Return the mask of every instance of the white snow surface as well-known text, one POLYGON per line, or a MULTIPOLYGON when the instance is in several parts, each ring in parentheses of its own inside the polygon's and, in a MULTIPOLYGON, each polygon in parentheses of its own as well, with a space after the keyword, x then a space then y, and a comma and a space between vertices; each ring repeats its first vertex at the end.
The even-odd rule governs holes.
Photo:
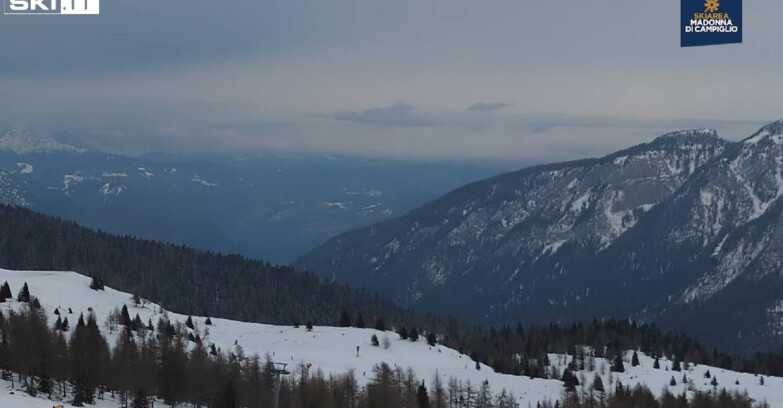
MULTIPOLYGON (((360 385, 366 385, 371 378, 373 366, 383 362, 403 368, 411 367, 419 378, 431 382, 436 371, 445 379, 452 377, 478 385, 487 379, 494 394, 504 389, 514 393, 521 407, 535 406, 537 401, 561 399, 564 390, 561 381, 500 374, 482 364, 480 370, 475 370, 475 364, 468 356, 441 345, 431 347, 422 340, 417 342, 403 341, 393 332, 382 332, 372 329, 317 327, 310 333, 303 327, 299 328, 242 322, 212 318, 213 326, 205 326, 205 318, 193 316, 196 330, 207 344, 213 343, 224 351, 234 350, 235 340, 247 356, 271 354, 273 360, 294 366, 300 362, 312 363, 312 371, 321 370, 326 374, 333 373, 339 374, 354 370, 360 385), (373 347, 369 341, 374 333, 382 340, 385 335, 391 340, 391 348, 373 347), (360 346, 360 357, 356 356, 356 346, 360 346)), ((0 283, 7 281, 15 294, 27 282, 32 296, 37 297, 48 314, 52 325, 55 307, 74 325, 80 313, 86 314, 92 309, 110 345, 115 344, 118 332, 110 333, 105 324, 108 313, 126 304, 132 317, 138 314, 145 323, 150 317, 155 325, 161 314, 160 307, 149 302, 138 307, 133 304, 131 295, 107 287, 103 292, 89 289, 90 278, 74 272, 11 271, 0 269, 0 283), (68 307, 74 312, 68 315, 68 307)), ((672 362, 660 359, 661 369, 653 369, 653 359, 639 352, 640 366, 631 367, 631 352, 627 352, 624 373, 609 373, 610 362, 596 357, 595 371, 580 371, 575 374, 586 379, 583 383, 590 385, 596 372, 601 372, 605 388, 611 390, 609 375, 626 385, 644 384, 657 394, 666 387, 676 394, 686 391, 692 395, 693 390, 711 390, 710 380, 703 376, 707 370, 719 380, 718 388, 748 392, 753 399, 769 402, 770 406, 783 408, 783 378, 764 377, 765 385, 761 385, 758 376, 695 364, 682 372, 667 371, 672 362), (679 385, 668 387, 672 375, 679 385), (682 384, 683 373, 691 382, 687 385, 682 384)), ((8 383, 0 381, 0 407, 31 408, 50 408, 53 401, 28 396, 19 390, 10 395, 8 383)), ((569 356, 550 354, 549 361, 561 371, 570 360, 569 356)), ((173 323, 184 323, 188 316, 163 311, 173 323)), ((23 305, 13 300, 0 304, 0 310, 19 309, 23 305)), ((117 402, 99 400, 95 408, 114 407, 117 402)))
MULTIPOLYGON (((205 318, 193 316, 194 325, 206 344, 213 343, 224 351, 233 351, 235 340, 246 356, 270 354, 275 361, 289 364, 292 369, 300 362, 312 363, 311 373, 321 369, 326 375, 330 373, 341 374, 353 369, 360 385, 364 385, 372 378, 372 367, 384 361, 391 366, 411 367, 419 378, 431 382, 436 371, 446 379, 451 377, 470 382, 475 386, 487 379, 494 394, 504 389, 511 391, 527 406, 527 401, 557 400, 563 392, 562 382, 555 380, 534 379, 496 373, 489 367, 482 364, 481 370, 476 370, 475 363, 469 357, 449 348, 438 345, 431 348, 422 338, 416 343, 402 340, 393 332, 383 333, 373 329, 316 327, 309 333, 304 327, 280 326, 242 322, 212 318, 212 326, 205 326, 205 318), (388 349, 371 346, 371 337, 375 333, 381 341, 388 335, 392 346, 388 349), (356 346, 360 346, 360 357, 356 357, 356 346), (205 337, 205 328, 210 331, 205 337)), ((58 307, 63 317, 68 317, 72 327, 77 321, 80 313, 88 314, 89 307, 93 310, 103 333, 113 347, 119 332, 110 333, 105 325, 109 313, 115 308, 126 304, 132 318, 137 312, 144 323, 151 318, 154 325, 161 316, 158 306, 150 303, 140 307, 133 306, 132 295, 107 288, 103 291, 94 291, 89 288, 90 278, 73 272, 47 272, 11 271, 0 269, 0 283, 7 281, 15 294, 27 282, 32 296, 37 297, 54 324, 53 311, 58 307), (72 308, 73 314, 68 314, 68 308, 72 308)), ((166 312, 172 323, 184 323, 188 316, 166 312)), ((13 301, 0 304, 0 310, 22 307, 19 303, 13 301)), ((51 403, 45 401, 43 406, 51 407, 51 403)), ((4 404, 0 398, 0 406, 15 406, 4 404)))

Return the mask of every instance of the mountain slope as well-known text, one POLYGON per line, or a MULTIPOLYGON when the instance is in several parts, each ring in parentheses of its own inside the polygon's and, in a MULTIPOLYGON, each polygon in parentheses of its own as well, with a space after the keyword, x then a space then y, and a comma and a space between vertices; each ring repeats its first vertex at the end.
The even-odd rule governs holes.
MULTIPOLYGON (((430 346, 424 341, 413 342, 399 339, 394 333, 369 329, 316 327, 311 331, 301 328, 242 322, 212 318, 209 326, 204 317, 192 317, 193 328, 187 332, 197 334, 208 348, 213 344, 220 350, 246 356, 269 354, 275 361, 287 363, 292 371, 299 363, 310 363, 310 375, 320 370, 326 375, 341 375, 354 371, 358 388, 365 388, 371 380, 375 364, 385 363, 403 370, 410 368, 417 378, 425 381, 431 390, 434 376, 439 375, 444 386, 452 378, 463 386, 469 382, 476 389, 486 380, 492 393, 498 394, 503 390, 513 393, 519 406, 536 406, 538 402, 562 400, 564 388, 560 379, 537 379, 496 373, 483 363, 478 371, 469 356, 441 345, 430 346), (373 347, 370 341, 372 335, 389 338, 390 347, 373 347), (360 347, 360 356, 356 355, 356 346, 360 347)), ((138 314, 142 322, 166 318, 175 326, 185 327, 188 316, 167 311, 152 303, 134 304, 131 295, 107 287, 103 291, 90 290, 90 278, 72 272, 12 271, 0 269, 0 282, 8 282, 13 292, 27 283, 31 295, 39 299, 51 327, 58 318, 52 311, 59 310, 61 316, 75 322, 80 314, 94 314, 102 333, 113 348, 124 329, 109 324, 109 315, 125 306, 132 317, 138 314)), ((580 371, 579 376, 589 380, 580 382, 579 390, 590 394, 594 376, 600 376, 608 391, 612 391, 611 385, 619 381, 628 386, 645 385, 656 394, 666 388, 676 395, 683 393, 692 398, 694 391, 707 392, 716 388, 748 393, 755 401, 768 401, 774 408, 783 404, 783 378, 764 376, 763 385, 758 375, 741 373, 704 365, 690 365, 681 372, 671 372, 672 362, 664 357, 660 359, 660 369, 654 369, 654 359, 640 353, 638 366, 631 366, 632 351, 624 354, 625 372, 612 372, 607 368, 612 364, 607 359, 595 357, 593 366, 580 371), (716 387, 706 375, 707 371, 718 380, 716 387), (671 378, 676 375, 676 385, 670 385, 671 378)), ((53 405, 47 399, 27 396, 18 381, 15 395, 0 394, 0 404, 23 408, 41 408, 53 405)), ((574 357, 563 354, 548 354, 552 372, 564 372, 574 357)), ((18 312, 26 306, 14 300, 0 304, 0 310, 7 316, 11 310, 18 312)), ((96 407, 118 406, 119 401, 107 392, 105 400, 97 400, 96 407)), ((140 338, 157 335, 154 331, 137 334, 140 338)), ((0 385, 10 385, 0 379, 0 385)))
POLYGON ((20 155, 34 153, 46 153, 59 152, 82 153, 86 150, 68 144, 62 143, 52 138, 32 133, 20 127, 15 127, 10 129, 0 137, 0 150, 5 151, 10 151, 20 155))
POLYGON ((633 227, 641 216, 680 187, 695 170, 723 151, 727 143, 710 131, 700 130, 665 135, 648 144, 637 146, 602 158, 535 167, 485 180, 462 188, 397 219, 341 235, 294 263, 340 281, 361 285, 410 304, 441 305, 444 309, 461 308, 465 312, 478 306, 480 316, 488 312, 488 302, 497 302, 499 291, 506 297, 528 297, 560 272, 560 263, 579 256, 592 256, 611 245, 617 238, 633 227), (444 302, 443 296, 449 292, 471 297, 470 305, 460 299, 444 302))
POLYGON ((88 275, 101 277, 112 286, 131 292, 137 292, 172 309, 235 319, 283 324, 311 320, 317 324, 335 324, 342 309, 363 314, 369 325, 374 323, 376 318, 383 317, 390 323, 399 321, 415 323, 423 327, 434 321, 399 307, 374 295, 333 283, 326 283, 311 275, 297 272, 288 267, 247 259, 240 256, 215 254, 186 247, 96 232, 62 220, 37 214, 25 209, 0 206, 0 267, 16 269, 57 270, 72 270, 88 275))
POLYGON ((338 236, 293 264, 339 281, 360 285, 408 304, 439 310, 447 309, 476 320, 538 322, 631 316, 642 319, 652 319, 734 349, 777 348, 781 331, 780 262, 779 234, 780 196, 783 192, 781 122, 775 122, 739 144, 723 141, 710 131, 696 130, 662 136, 655 141, 598 159, 529 168, 463 187, 402 217, 338 236), (745 299, 750 292, 762 296, 751 300, 745 299), (726 330, 731 336, 712 336, 726 330))

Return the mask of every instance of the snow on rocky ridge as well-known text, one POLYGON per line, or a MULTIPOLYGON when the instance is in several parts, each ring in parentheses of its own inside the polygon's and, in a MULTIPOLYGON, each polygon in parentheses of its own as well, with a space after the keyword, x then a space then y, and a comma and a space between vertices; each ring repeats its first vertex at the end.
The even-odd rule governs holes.
POLYGON ((20 155, 32 153, 49 153, 58 151, 74 153, 83 153, 85 150, 63 143, 57 141, 52 138, 32 133, 20 127, 13 127, 0 137, 0 150, 10 151, 20 155))
MULTIPOLYGON (((425 341, 413 342, 402 340, 392 332, 381 333, 373 329, 315 327, 312 332, 299 328, 242 322, 213 318, 206 335, 205 317, 193 317, 195 327, 207 344, 212 343, 224 350, 232 350, 236 341, 246 355, 269 353, 275 361, 296 365, 300 362, 311 363, 313 370, 321 370, 326 374, 354 370, 360 385, 366 385, 370 379, 373 366, 384 361, 392 366, 411 367, 419 378, 431 381, 436 372, 446 378, 452 377, 478 385, 487 379, 494 393, 504 389, 514 393, 522 407, 535 406, 537 401, 560 399, 564 391, 562 381, 537 379, 495 373, 491 368, 483 365, 479 371, 468 356, 443 346, 430 347, 425 341), (389 337, 392 346, 388 349, 371 346, 370 339, 373 334, 389 337), (356 356, 356 346, 360 346, 360 357, 356 356)), ((134 306, 131 295, 108 288, 101 292, 89 289, 90 278, 73 272, 43 272, 11 271, 0 269, 0 283, 6 281, 15 293, 27 282, 32 296, 37 297, 53 322, 53 311, 57 307, 74 325, 80 313, 94 312, 109 344, 115 344, 118 331, 111 332, 105 323, 111 311, 126 304, 132 317, 138 313, 143 322, 151 318, 154 324, 164 312, 171 321, 184 324, 188 316, 163 311, 158 305, 150 303, 134 306)), ((702 365, 692 366, 682 372, 669 371, 672 362, 661 358, 661 369, 653 369, 653 358, 640 354, 640 367, 631 367, 631 353, 627 352, 625 373, 609 372, 610 361, 595 358, 595 370, 577 372, 581 383, 590 385, 596 373, 600 373, 607 391, 619 380, 626 385, 644 384, 657 393, 668 387, 674 394, 715 388, 704 375, 708 371, 718 380, 718 388, 748 392, 756 400, 769 402, 772 407, 783 407, 783 378, 765 377, 763 386, 760 377, 702 365), (677 386, 669 386, 672 375, 677 382, 677 386), (683 374, 690 380, 687 384, 682 383, 683 374)), ((12 394, 0 391, 0 407, 37 408, 52 407, 52 401, 30 397, 19 390, 12 394)), ((550 360, 560 373, 570 360, 569 356, 551 354, 550 360)), ((19 309, 23 305, 13 300, 0 305, 0 310, 19 309)), ((98 401, 97 408, 118 406, 116 401, 98 401)), ((0 387, 9 388, 8 383, 0 381, 0 387)))

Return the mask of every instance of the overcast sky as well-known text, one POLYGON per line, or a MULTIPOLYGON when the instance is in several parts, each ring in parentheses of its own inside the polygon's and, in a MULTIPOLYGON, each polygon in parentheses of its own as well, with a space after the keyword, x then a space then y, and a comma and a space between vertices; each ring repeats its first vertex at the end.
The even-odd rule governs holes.
POLYGON ((43 133, 72 132, 108 148, 137 153, 147 151, 248 153, 252 152, 319 153, 430 159, 520 159, 546 161, 598 155, 648 140, 665 131, 688 127, 714 127, 730 140, 745 137, 765 122, 783 118, 783 27, 779 24, 783 3, 779 0, 745 0, 744 44, 681 49, 679 45, 679 1, 599 0, 403 0, 385 1, 303 0, 209 2, 201 0, 102 0, 100 16, 0 16, 0 126, 22 125, 43 133))

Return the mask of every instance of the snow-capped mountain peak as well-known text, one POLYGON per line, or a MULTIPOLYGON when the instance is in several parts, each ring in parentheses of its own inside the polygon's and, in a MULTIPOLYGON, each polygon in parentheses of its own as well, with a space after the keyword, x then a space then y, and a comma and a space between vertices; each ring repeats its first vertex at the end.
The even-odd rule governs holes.
POLYGON ((17 154, 44 153, 61 152, 82 153, 86 150, 62 143, 52 138, 31 132, 19 126, 10 129, 0 136, 0 150, 13 152, 17 154))
POLYGON ((763 140, 768 139, 772 140, 775 143, 781 143, 781 136, 783 136, 783 119, 774 122, 769 124, 763 127, 753 135, 743 141, 744 143, 749 144, 755 144, 763 140))
POLYGON ((702 129, 697 129, 681 130, 668 133, 658 137, 658 139, 684 139, 702 137, 709 137, 718 138, 719 136, 716 130, 707 128, 700 128, 702 129))

